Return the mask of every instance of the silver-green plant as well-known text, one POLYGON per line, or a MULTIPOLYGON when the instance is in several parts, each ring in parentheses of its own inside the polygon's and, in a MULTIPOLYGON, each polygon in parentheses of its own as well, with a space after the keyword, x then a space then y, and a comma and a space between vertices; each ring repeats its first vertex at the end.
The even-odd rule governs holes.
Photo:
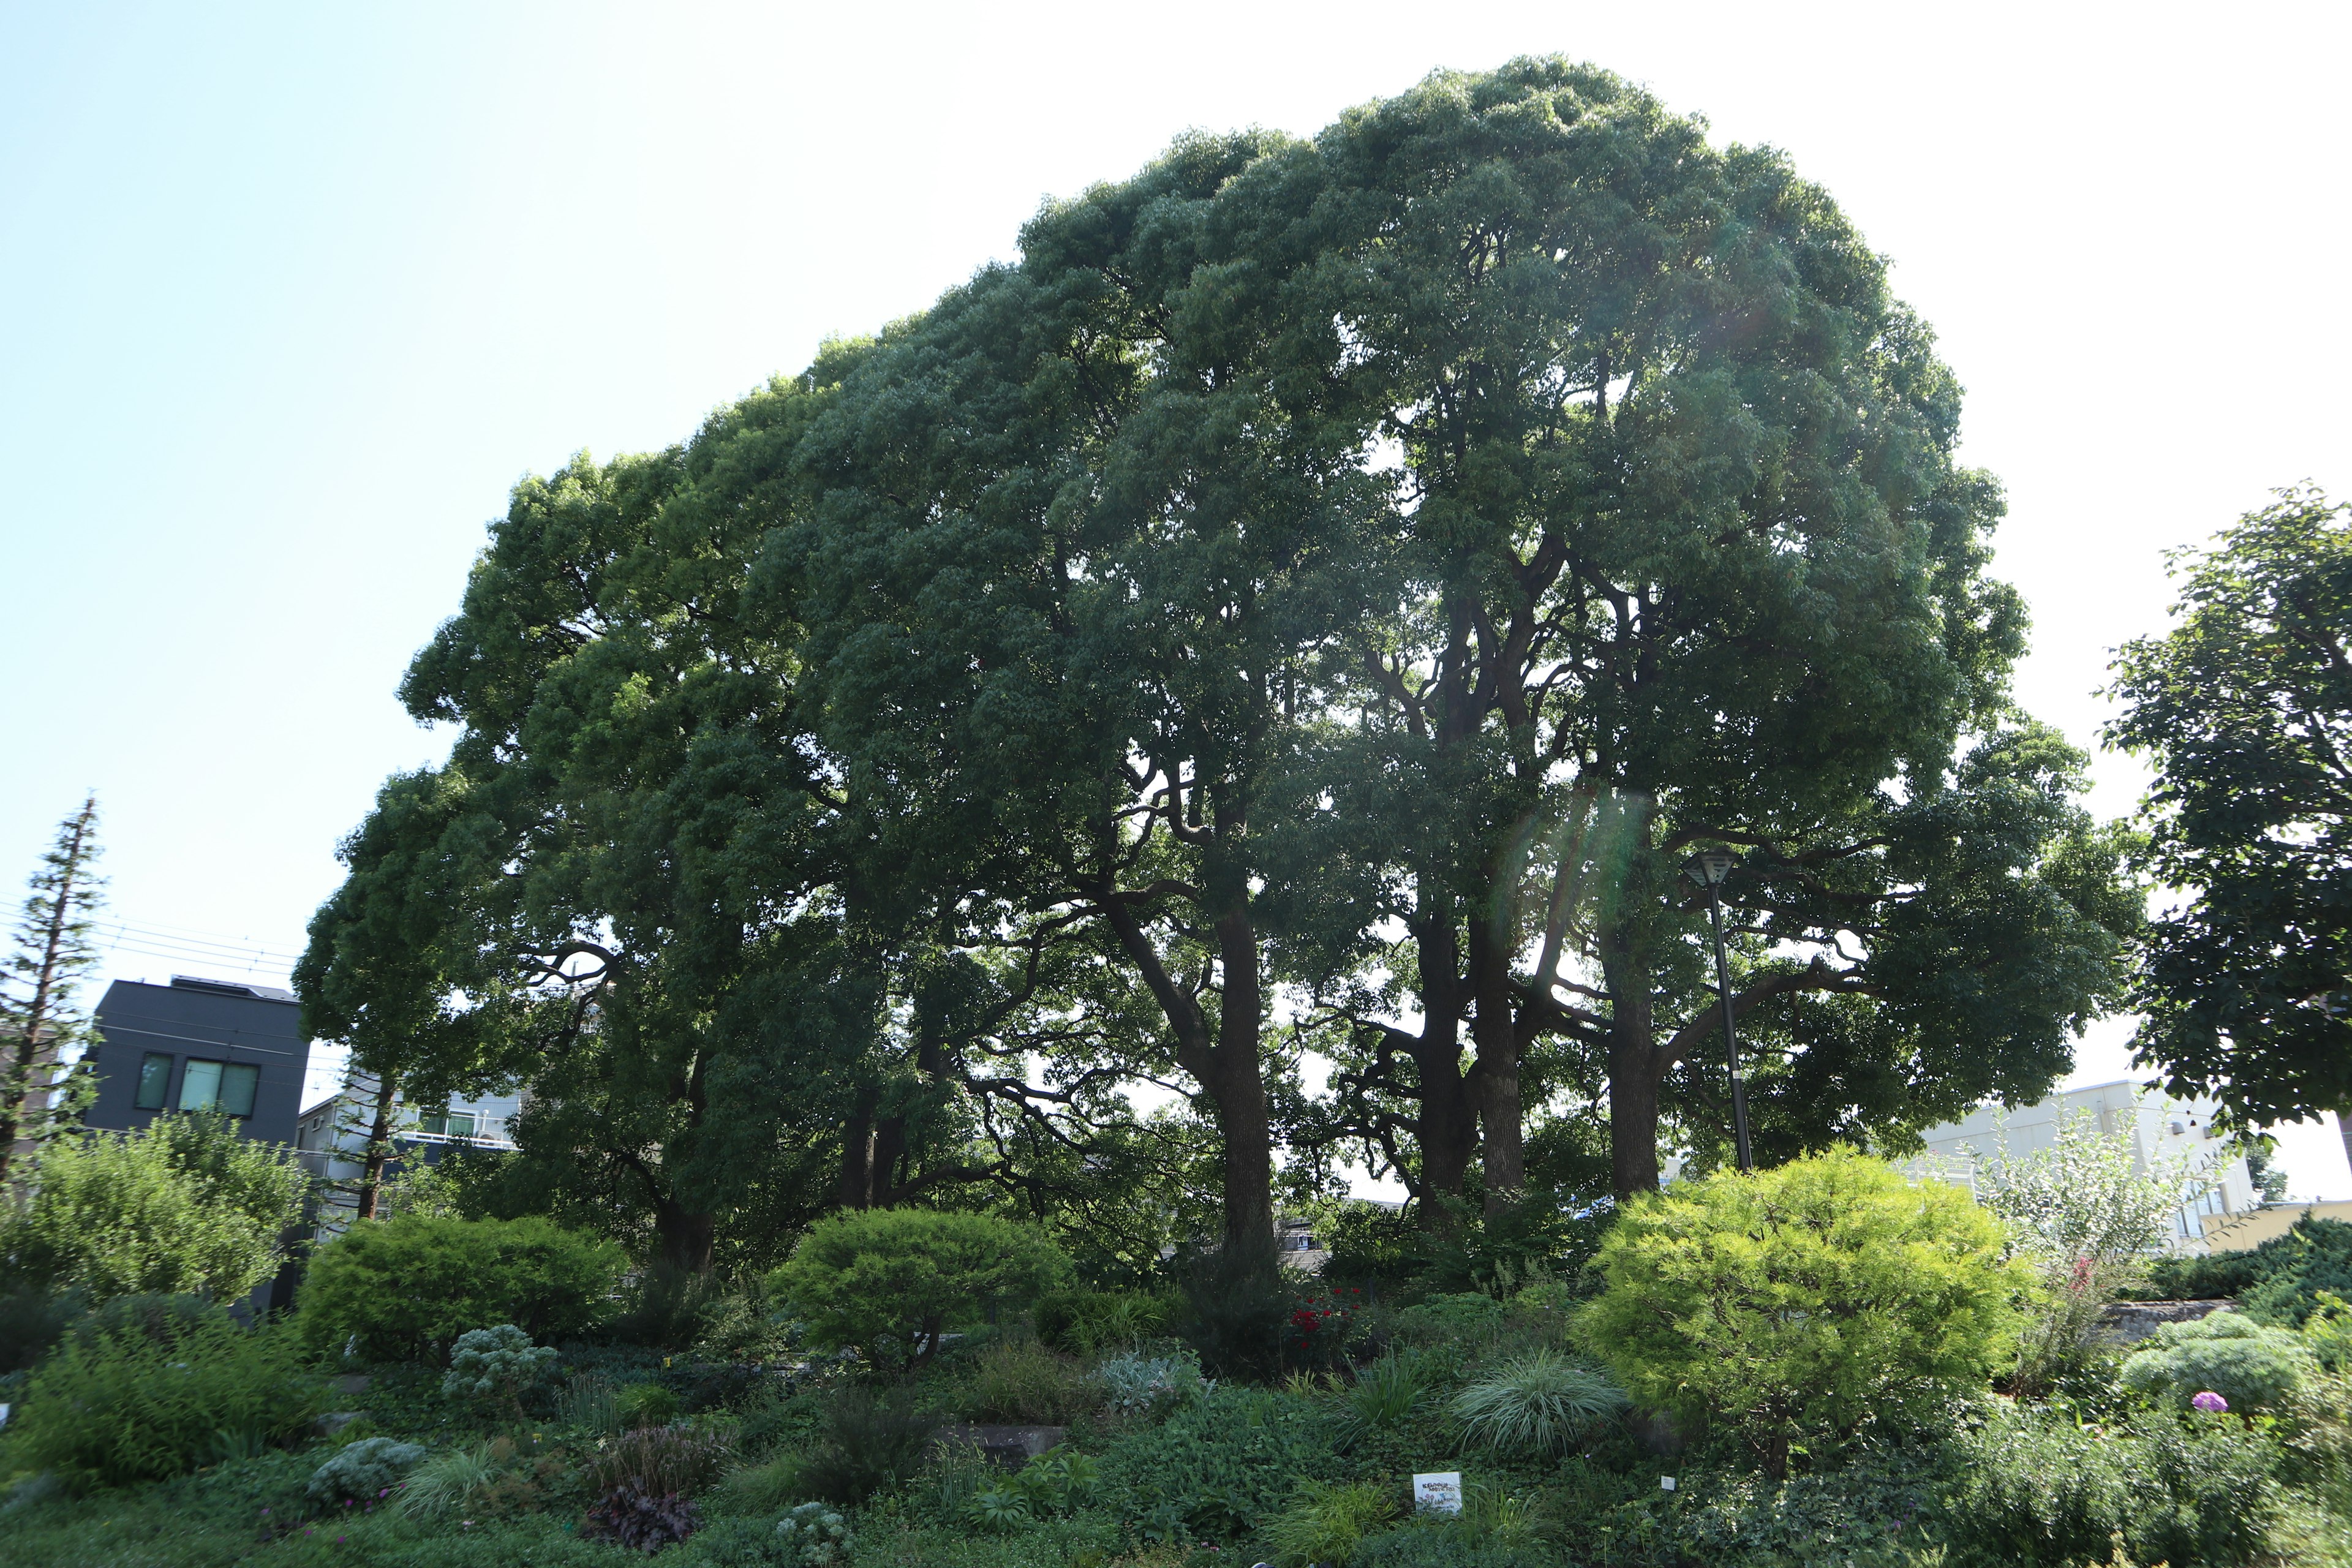
POLYGON ((845 1516, 822 1502, 808 1502, 793 1509, 777 1525, 776 1535, 789 1560, 808 1568, 824 1568, 847 1561, 855 1545, 855 1535, 845 1516))
POLYGON ((306 1490, 313 1501, 331 1507, 348 1501, 372 1505, 388 1499, 404 1476, 427 1456, 425 1447, 383 1436, 362 1438, 347 1445, 315 1469, 306 1490))
POLYGON ((2020 1155, 1998 1154, 1981 1163, 1975 1182, 1978 1199, 2010 1224, 2021 1249, 2063 1268, 2084 1258, 2108 1264, 2137 1262, 2160 1251, 2168 1245, 2175 1212, 2202 1191, 2210 1173, 2192 1170, 2185 1158, 2168 1157, 2146 1169, 2130 1136, 2102 1131, 2089 1110, 2075 1111, 2060 1121, 2053 1145, 2020 1155))
POLYGON ((552 1347, 534 1345, 526 1332, 511 1323, 464 1332, 456 1340, 442 1390, 443 1395, 505 1405, 519 1414, 520 1396, 542 1377, 559 1352, 552 1347))
POLYGON ((1603 1370, 1547 1348, 1515 1359, 1465 1388, 1452 1402, 1451 1412, 1461 1424, 1466 1442, 1501 1453, 1542 1456, 1557 1455, 1629 1406, 1629 1398, 1603 1370))
POLYGON ((1104 1390, 1107 1404, 1120 1415, 1160 1415, 1202 1396, 1212 1384, 1202 1379, 1197 1362, 1187 1352, 1154 1358, 1129 1352, 1110 1357, 1098 1365, 1094 1375, 1104 1390))

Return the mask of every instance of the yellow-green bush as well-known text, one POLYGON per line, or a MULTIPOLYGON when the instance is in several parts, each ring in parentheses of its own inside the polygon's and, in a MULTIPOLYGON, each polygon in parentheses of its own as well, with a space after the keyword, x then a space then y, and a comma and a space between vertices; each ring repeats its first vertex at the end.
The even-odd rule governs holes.
POLYGON ((1957 1392, 1979 1388, 2015 1354, 2019 1302, 2032 1287, 2028 1267, 2007 1258, 2003 1226, 1960 1190, 1934 1181, 1914 1184, 1885 1163, 1842 1149, 1751 1174, 1726 1171, 1631 1203, 1604 1243, 1598 1260, 1607 1286, 1582 1320, 1585 1335, 1638 1402, 1692 1422, 1715 1420, 1734 1426, 1778 1472, 1791 1444, 1846 1436, 1872 1420, 1920 1420, 1957 1392))

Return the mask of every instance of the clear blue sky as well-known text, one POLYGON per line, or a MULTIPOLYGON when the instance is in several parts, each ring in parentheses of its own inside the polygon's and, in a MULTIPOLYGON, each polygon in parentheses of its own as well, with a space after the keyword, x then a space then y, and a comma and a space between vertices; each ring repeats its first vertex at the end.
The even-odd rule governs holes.
MULTIPOLYGON (((2341 5, 2260 7, 1194 4, 1188 5, 46 5, 0 3, 0 884, 15 881, 86 786, 100 792, 115 914, 138 928, 289 955, 338 874, 331 852, 387 772, 437 759, 445 742, 408 722, 391 695, 405 659, 456 604, 467 563, 514 479, 569 457, 662 446, 821 342, 911 312, 1012 243, 1040 198, 1129 174, 1186 126, 1268 125, 1303 133, 1441 65, 1483 68, 1520 52, 1569 52, 1631 75, 1731 139, 1784 147, 1887 254, 1968 387, 1968 457, 2004 478, 2012 501, 1997 567, 2028 595, 2038 630, 2020 689, 2030 708, 2093 742, 2107 648, 2162 622, 2162 550, 2200 537, 2305 477, 2352 495, 2347 258, 2347 13, 2341 5)), ((116 974, 271 965, 241 952, 199 963, 149 936, 113 955, 116 974)), ((2295 1157, 2296 1192, 2352 1185, 2317 1139, 2295 1157)), ((2097 806, 2127 811, 2139 778, 2124 759, 2100 759, 2097 806)), ((2122 1075, 2111 1026, 2084 1052, 2083 1077, 2122 1075)))

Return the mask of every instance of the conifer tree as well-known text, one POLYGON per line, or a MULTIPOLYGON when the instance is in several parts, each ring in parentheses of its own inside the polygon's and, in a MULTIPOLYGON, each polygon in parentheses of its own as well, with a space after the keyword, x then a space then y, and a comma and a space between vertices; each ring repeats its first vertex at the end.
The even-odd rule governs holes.
POLYGON ((91 921, 103 884, 91 869, 99 851, 94 794, 59 826, 57 839, 33 877, 0 986, 0 1179, 20 1176, 43 1145, 74 1124, 95 1091, 89 1073, 78 1063, 62 1065, 68 1054, 78 1058, 98 1040, 94 1023, 74 1006, 80 981, 95 965, 98 955, 90 939, 91 921))

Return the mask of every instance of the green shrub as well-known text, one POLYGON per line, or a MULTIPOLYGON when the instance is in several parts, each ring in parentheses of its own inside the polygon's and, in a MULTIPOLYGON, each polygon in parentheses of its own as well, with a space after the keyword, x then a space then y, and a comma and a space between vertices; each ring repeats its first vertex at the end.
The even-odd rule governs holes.
POLYGON ((855 1506, 877 1492, 901 1483, 918 1473, 939 1424, 936 1415, 904 1389, 880 1398, 863 1389, 841 1390, 826 1410, 823 1437, 807 1456, 799 1481, 817 1500, 855 1506))
POLYGON ((666 1425, 677 1419, 680 1409, 680 1401, 673 1390, 661 1383, 646 1382, 625 1385, 613 1396, 614 1410, 621 1427, 630 1429, 666 1425))
POLYGON ((404 1216, 357 1225, 313 1257, 301 1287, 298 1321, 310 1344, 334 1352, 352 1343, 359 1355, 373 1360, 428 1360, 465 1331, 486 1323, 511 1323, 540 1342, 583 1334, 602 1320, 625 1262, 617 1247, 534 1217, 508 1221, 404 1216))
POLYGON ((1063 1426, 1099 1405, 1102 1398, 1099 1387, 1077 1364, 1034 1341, 1001 1342, 983 1351, 973 1362, 969 1405, 973 1417, 984 1421, 1063 1426))
POLYGON ((1365 1538, 1401 1511, 1390 1489, 1371 1481, 1340 1484, 1307 1481, 1288 1506, 1266 1522, 1260 1534, 1280 1568, 1310 1568, 1316 1564, 1341 1564, 1353 1557, 1365 1538))
POLYGON ((307 1493, 313 1503, 331 1508, 352 1500, 369 1506, 389 1499, 404 1476, 426 1457, 427 1450, 421 1445, 379 1436, 352 1441, 315 1469, 308 1484, 307 1493))
POLYGON ((1509 1456, 1555 1458, 1604 1422, 1622 1413, 1629 1403, 1623 1391, 1599 1369, 1553 1351, 1541 1351, 1511 1361, 1466 1387, 1453 1400, 1451 1409, 1469 1443, 1509 1456))
POLYGON ((1297 1302, 1297 1288, 1276 1269, 1226 1264, 1214 1256, 1193 1262, 1181 1276, 1187 1310, 1176 1327, 1208 1372, 1222 1377, 1265 1381, 1279 1375, 1286 1363, 1285 1340, 1297 1302))
POLYGON ((2352 1371, 2352 1306, 2334 1291, 2318 1292, 2314 1311, 2304 1320, 2303 1330, 2306 1344, 2323 1366, 2332 1373, 2342 1373, 2352 1371))
POLYGON ((155 1292, 143 1292, 112 1299, 72 1326, 73 1337, 88 1344, 117 1333, 137 1334, 160 1342, 173 1341, 202 1322, 230 1321, 226 1308, 197 1295, 155 1292))
POLYGON ((87 1299, 78 1290, 55 1289, 44 1281, 24 1280, 0 1291, 0 1375, 31 1368, 87 1310, 87 1299))
POLYGON ((1679 1491, 1663 1498, 1646 1477, 1644 1502, 1657 1509, 1655 1536, 1675 1560, 1709 1564, 1711 1568, 1894 1568, 1938 1563, 1935 1546, 1951 1529, 1948 1501, 1963 1483, 1958 1452, 1935 1444, 1914 1449, 1864 1451, 1841 1463, 1775 1481, 1753 1470, 1691 1465, 1678 1476, 1679 1491))
POLYGON ((813 1342, 826 1348, 855 1347, 873 1364, 885 1365, 935 1353, 942 1331, 978 1321, 990 1304, 1021 1310, 1069 1273, 1067 1257, 1039 1231, 989 1215, 900 1209, 843 1212, 821 1223, 803 1237, 772 1281, 776 1289, 808 1323, 813 1342))
POLYGON ((1055 1289, 1039 1296, 1032 1315, 1037 1337, 1052 1348, 1089 1355, 1131 1345, 1163 1332, 1171 1318, 1169 1303, 1160 1298, 1138 1293, 1079 1289, 1055 1289))
POLYGON ((1408 1350, 1388 1353, 1357 1370, 1354 1382, 1339 1394, 1341 1439, 1351 1445, 1370 1432, 1400 1430, 1429 1405, 1433 1378, 1425 1358, 1408 1350))
POLYGON ((1438 1295, 1395 1312, 1392 1321, 1395 1337, 1410 1344, 1431 1345, 1487 1339, 1501 1328, 1507 1314, 1502 1300, 1478 1291, 1438 1295))
POLYGON ((828 1402, 823 1392, 815 1389, 794 1390, 779 1381, 772 1383, 745 1403, 740 1416, 739 1445, 746 1454, 761 1457, 781 1447, 803 1448, 816 1437, 828 1402))
POLYGON ((289 1152, 244 1139, 221 1114, 204 1112, 160 1116, 145 1130, 58 1141, 42 1150, 34 1194, 0 1222, 0 1255, 11 1278, 79 1289, 93 1301, 140 1292, 189 1293, 226 1301, 241 1297, 277 1272, 280 1236, 299 1218, 308 1180, 289 1152))
POLYGON ((1961 1483, 1948 1509, 1955 1540, 1993 1563, 2053 1565, 2108 1560, 2112 1537, 2120 1533, 2135 1562, 2234 1565, 2261 1560, 2283 1511, 2283 1497, 2274 1477, 2281 1457, 2269 1436, 2231 1420, 2187 1422, 2169 1413, 2145 1412, 2101 1427, 2084 1426, 2061 1409, 2000 1405, 1958 1439, 1961 1483))
POLYGON ((1601 1249, 1606 1290, 1587 1310, 1586 1333, 1637 1401, 1693 1422, 1714 1418, 1735 1425, 1777 1477, 1791 1445, 1822 1436, 1843 1439, 1874 1420, 1919 1423, 1934 1415, 1957 1392, 1983 1386, 1990 1372, 2014 1352, 2019 1318, 2012 1300, 2030 1287, 2027 1265, 2006 1259, 2003 1226, 1959 1189, 1931 1182, 1914 1187, 1888 1163, 1843 1150, 1748 1175, 1729 1170, 1630 1203, 1601 1249))
POLYGON ((1413 1215, 1398 1209, 1358 1199, 1332 1205, 1314 1216, 1314 1232, 1327 1254, 1321 1276, 1327 1280, 1354 1286, 1401 1284, 1426 1267, 1424 1235, 1413 1215))
POLYGON ((726 1286, 711 1294, 702 1303, 691 1348, 696 1356, 705 1361, 733 1363, 773 1363, 789 1356, 802 1332, 802 1325, 770 1290, 765 1278, 755 1277, 726 1286))
POLYGON ((776 1522, 771 1518, 722 1518, 705 1522, 677 1555, 664 1559, 667 1564, 707 1564, 710 1568, 801 1568, 801 1558, 791 1543, 779 1538, 776 1522))
POLYGON ((2274 1266, 2242 1292, 2238 1308, 2248 1318, 2282 1326, 2299 1327, 2320 1305, 2322 1296, 2352 1294, 2352 1226, 2337 1221, 2306 1220, 2294 1226, 2284 1239, 2289 1244, 2272 1258, 2274 1266))
POLYGON ((2292 1331, 2262 1324, 2233 1312, 2221 1311, 2196 1321, 2161 1324, 2145 1345, 2124 1361, 2119 1378, 2125 1388, 2181 1410, 2202 1390, 2221 1394, 2232 1412, 2242 1415, 2275 1409, 2286 1402, 2317 1369, 2316 1359, 2301 1337, 2292 1331))
POLYGON ((1344 1464, 1337 1453, 1333 1421, 1318 1400, 1273 1391, 1223 1384, 1178 1411, 1160 1426, 1131 1432, 1107 1447, 1101 1457, 1103 1481, 1114 1511, 1146 1540, 1170 1541, 1188 1537, 1225 1538, 1250 1532, 1289 1504, 1300 1481, 1343 1479, 1344 1464))
POLYGON ((118 1485, 165 1477, 289 1438, 308 1427, 323 1405, 323 1385, 303 1367, 293 1338, 280 1331, 247 1331, 222 1314, 197 1319, 162 1338, 122 1328, 64 1341, 32 1375, 18 1419, 11 1422, 12 1457, 23 1468, 51 1469, 71 1485, 118 1485))
MULTIPOLYGON (((2284 1293, 2301 1296, 2304 1276, 2352 1275, 2352 1224, 2307 1215, 2294 1222, 2287 1233, 2250 1250, 2161 1258, 2150 1268, 2150 1288, 2161 1298, 2185 1300, 2238 1298, 2242 1310, 2250 1292, 2277 1276, 2294 1276, 2297 1284, 2284 1293)), ((2340 1295, 2352 1295, 2352 1279, 2337 1282, 2316 1277, 2310 1281, 2309 1293, 2314 1301, 2320 1289, 2332 1289, 2340 1295)))

